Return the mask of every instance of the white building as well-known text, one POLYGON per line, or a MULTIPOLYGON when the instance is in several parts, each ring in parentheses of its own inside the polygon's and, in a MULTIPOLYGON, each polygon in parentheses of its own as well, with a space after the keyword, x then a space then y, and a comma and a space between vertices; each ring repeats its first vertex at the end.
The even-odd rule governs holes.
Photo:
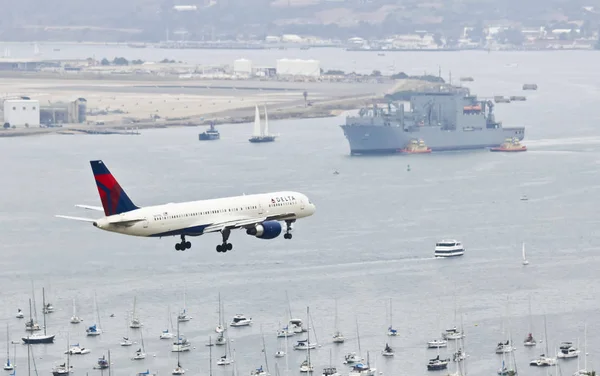
POLYGON ((244 59, 238 59, 234 61, 233 66, 233 71, 234 75, 246 76, 250 76, 252 73, 252 63, 250 60, 244 59))
POLYGON ((278 59, 276 65, 276 71, 278 76, 293 76, 316 77, 320 77, 320 61, 316 60, 287 59, 278 59))
POLYGON ((8 123, 12 127, 39 127, 40 123, 40 109, 38 100, 22 99, 4 100, 4 120, 3 124, 8 123))

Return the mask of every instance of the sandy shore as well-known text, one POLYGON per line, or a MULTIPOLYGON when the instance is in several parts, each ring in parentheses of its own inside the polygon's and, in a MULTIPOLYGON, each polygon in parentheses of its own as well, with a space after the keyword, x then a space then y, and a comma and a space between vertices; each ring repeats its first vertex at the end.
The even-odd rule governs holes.
MULTIPOLYGON (((393 87, 397 87, 399 82, 376 83, 283 82, 277 81, 225 80, 114 80, 98 79, 94 80, 42 78, 28 77, 7 78, 0 81, 0 90, 6 98, 24 96, 39 100, 42 107, 51 102, 71 101, 81 97, 87 99, 88 113, 87 124, 67 124, 60 128, 39 128, 0 130, 0 137, 29 135, 60 132, 69 133, 83 129, 103 131, 135 127, 140 129, 173 126, 195 126, 210 123, 236 123, 253 121, 254 105, 267 105, 270 119, 327 117, 333 116, 342 110, 357 108, 377 98, 381 98, 393 87), (306 90, 311 106, 306 106, 303 94, 306 90)), ((414 86, 414 83, 407 82, 404 86, 414 86)))

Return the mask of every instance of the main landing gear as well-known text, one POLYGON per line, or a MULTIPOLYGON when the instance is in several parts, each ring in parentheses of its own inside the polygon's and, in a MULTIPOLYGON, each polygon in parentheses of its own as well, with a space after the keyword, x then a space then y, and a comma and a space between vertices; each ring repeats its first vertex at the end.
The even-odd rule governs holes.
POLYGON ((231 230, 227 228, 221 230, 222 236, 223 241, 222 244, 216 246, 216 251, 220 253, 224 253, 228 251, 232 250, 233 246, 231 243, 227 243, 227 241, 230 235, 231 230))
POLYGON ((284 235, 284 239, 292 239, 292 232, 291 234, 292 227, 292 223, 296 221, 294 220, 286 220, 286 231, 284 235))
POLYGON ((184 251, 191 248, 191 242, 185 240, 185 235, 181 235, 181 243, 176 243, 175 245, 175 249, 178 251, 184 251))

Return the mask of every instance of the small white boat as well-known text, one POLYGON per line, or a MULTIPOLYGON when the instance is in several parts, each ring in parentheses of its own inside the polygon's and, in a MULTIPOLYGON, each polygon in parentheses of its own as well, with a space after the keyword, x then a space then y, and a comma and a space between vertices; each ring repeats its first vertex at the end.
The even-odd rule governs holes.
POLYGON ((314 370, 314 366, 306 360, 305 360, 301 363, 300 368, 300 372, 304 373, 309 372, 311 372, 311 374, 314 370))
POLYGON ((215 345, 222 346, 227 344, 227 338, 224 337, 223 333, 219 333, 221 334, 216 338, 215 345))
POLYGON ((556 365, 556 358, 547 357, 545 354, 541 354, 538 358, 535 359, 530 361, 530 366, 534 366, 543 367, 552 366, 556 365))
POLYGON ((73 308, 73 313, 71 318, 70 321, 71 324, 77 324, 82 322, 83 320, 77 315, 76 310, 75 300, 74 298, 72 302, 73 308))
POLYGON ((345 342, 345 338, 341 332, 336 332, 333 337, 333 343, 337 343, 338 344, 343 343, 345 342))
POLYGON ((217 333, 221 333, 224 332, 225 329, 223 325, 217 325, 215 329, 216 334, 217 333))
POLYGON ((305 350, 314 349, 316 348, 316 344, 314 343, 308 343, 308 340, 300 340, 292 347, 296 350, 305 350))
POLYGON ((132 360, 141 360, 146 358, 146 355, 142 348, 141 348, 137 350, 132 358, 132 360))
POLYGON ((397 330, 392 328, 392 327, 391 325, 388 329, 387 334, 389 336, 398 336, 398 334, 397 330))
POLYGON ((252 371, 251 371, 250 375, 253 376, 268 376, 269 374, 265 371, 264 371, 262 366, 258 368, 252 371))
POLYGON ((386 346, 382 352, 382 355, 387 357, 391 357, 394 356, 394 352, 392 348, 387 344, 386 345, 386 346))
POLYGON ((181 336, 178 341, 174 341, 172 348, 172 352, 183 352, 188 351, 192 348, 190 343, 185 337, 181 336))
POLYGON ((235 327, 249 326, 252 322, 252 318, 247 318, 242 314, 238 314, 233 317, 231 324, 230 322, 230 326, 235 327))
POLYGON ((463 338, 465 336, 463 332, 459 330, 455 327, 448 329, 443 333, 442 334, 443 339, 448 340, 457 340, 463 338))
POLYGON ((434 339, 436 340, 429 341, 427 344, 428 348, 438 348, 447 347, 447 341, 443 339, 434 339))
POLYGON ((160 335, 160 339, 170 339, 175 338, 175 334, 169 331, 169 329, 166 329, 165 331, 164 329, 160 335))
POLYGON ((44 308, 43 313, 47 314, 52 313, 54 312, 54 308, 52 304, 51 303, 47 303, 44 308))
POLYGON ((453 361, 456 362, 460 362, 466 359, 468 356, 462 349, 458 349, 458 351, 453 354, 453 361))
POLYGON ((123 337, 120 343, 120 346, 132 346, 133 342, 126 337, 123 337))
POLYGON ((338 370, 334 367, 327 367, 323 369, 322 376, 342 376, 336 371, 338 370))
POLYGON ((527 259, 526 260, 525 249, 525 245, 523 242, 522 247, 522 260, 523 258, 522 264, 524 265, 528 265, 529 263, 527 259))
POLYGON ((16 316, 16 318, 20 319, 24 318, 24 314, 21 309, 18 309, 16 316))
POLYGON ((287 326, 283 328, 278 330, 277 332, 277 336, 278 338, 282 338, 289 337, 295 335, 295 333, 293 330, 289 330, 289 327, 287 326))
POLYGON ((178 364, 178 366, 172 371, 172 375, 181 375, 185 374, 185 370, 178 364))
MULTIPOLYGON (((14 365, 11 361, 9 352, 10 348, 9 337, 9 326, 7 322, 7 351, 6 356, 7 354, 5 365, 4 363, 3 369, 7 371, 11 371, 14 370, 14 365)), ((16 352, 16 345, 15 347, 15 354, 16 352)))
POLYGON ((73 372, 73 366, 69 366, 65 363, 62 364, 57 366, 55 366, 52 370, 52 372, 53 376, 58 376, 67 375, 73 372))
POLYGON ((102 332, 102 330, 95 324, 86 329, 86 332, 87 336, 97 336, 101 334, 102 332))
POLYGON ((220 357, 217 362, 217 365, 223 366, 231 364, 233 361, 226 356, 228 355, 224 355, 220 357))
POLYGON ((180 322, 186 322, 191 320, 192 318, 187 313, 185 309, 178 314, 177 321, 180 322))
POLYGON ((84 347, 80 347, 79 344, 74 344, 73 346, 72 344, 68 350, 64 352, 65 354, 74 355, 82 355, 90 353, 92 351, 89 349, 84 347))
POLYGON ((275 354, 275 357, 278 358, 284 357, 286 354, 286 352, 282 350, 278 350, 275 354))
POLYGON ((532 334, 533 333, 529 333, 525 339, 524 342, 524 346, 533 347, 531 346, 536 346, 537 343, 532 334))
POLYGON ((307 331, 307 329, 303 327, 303 323, 301 319, 290 319, 289 322, 289 326, 294 333, 302 333, 307 331))
POLYGON ((572 342, 562 342, 559 348, 559 351, 556 357, 562 359, 575 358, 579 356, 580 350, 574 346, 572 342))
POLYGON ((509 353, 515 350, 515 349, 512 345, 508 339, 505 343, 501 342, 497 344, 495 352, 497 354, 509 353))
POLYGON ((447 240, 443 240, 436 243, 434 253, 435 258, 441 258, 461 256, 464 254, 465 250, 461 242, 453 239, 449 239, 447 240))
POLYGON ((344 358, 344 364, 351 364, 360 363, 364 361, 365 360, 354 352, 352 352, 347 354, 346 354, 344 358))
POLYGON ((372 368, 371 368, 366 364, 360 363, 358 363, 354 365, 349 373, 349 376, 375 376, 376 372, 376 369, 372 368))

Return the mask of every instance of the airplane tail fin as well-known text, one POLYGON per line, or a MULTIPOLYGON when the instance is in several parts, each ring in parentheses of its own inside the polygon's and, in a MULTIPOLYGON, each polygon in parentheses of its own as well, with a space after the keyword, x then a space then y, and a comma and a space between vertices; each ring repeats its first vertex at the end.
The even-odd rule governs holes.
POLYGON ((100 197, 105 214, 107 216, 118 214, 138 209, 124 191, 105 165, 101 160, 90 161, 90 162, 100 197))

